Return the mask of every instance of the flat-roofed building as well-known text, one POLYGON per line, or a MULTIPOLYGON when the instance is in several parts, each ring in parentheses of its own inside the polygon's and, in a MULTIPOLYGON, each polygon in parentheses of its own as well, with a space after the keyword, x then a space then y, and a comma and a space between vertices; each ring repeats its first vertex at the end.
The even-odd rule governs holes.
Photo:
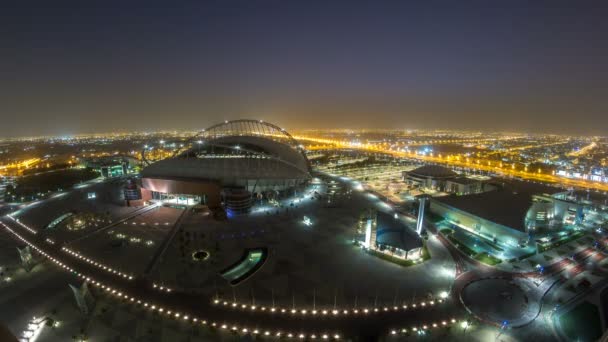
POLYGON ((405 183, 410 186, 430 190, 463 195, 478 193, 488 190, 482 181, 478 179, 474 179, 463 176, 445 167, 437 165, 425 165, 410 171, 403 171, 402 176, 405 183))
MULTIPOLYGON (((561 189, 524 182, 510 180, 496 184, 496 190, 464 196, 447 196, 431 198, 430 210, 433 214, 441 216, 454 227, 460 228, 495 242, 513 246, 517 246, 529 241, 531 236, 535 231, 536 223, 530 219, 534 212, 543 211, 545 207, 539 207, 537 200, 541 198, 553 198, 552 195, 562 192, 561 189)), ((553 201, 549 204, 553 207, 557 202, 553 201)))

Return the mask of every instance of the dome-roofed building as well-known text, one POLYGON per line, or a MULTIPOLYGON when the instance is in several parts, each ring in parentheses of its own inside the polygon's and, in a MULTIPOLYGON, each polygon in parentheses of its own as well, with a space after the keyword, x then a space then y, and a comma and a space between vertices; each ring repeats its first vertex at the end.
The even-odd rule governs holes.
POLYGON ((412 170, 407 172, 409 176, 423 178, 443 179, 447 179, 454 178, 458 176, 458 174, 451 170, 445 167, 437 165, 425 165, 412 170))
POLYGON ((311 178, 309 162, 297 141, 281 128, 265 122, 253 120, 236 120, 213 126, 203 131, 189 141, 186 147, 174 156, 152 163, 142 171, 142 184, 144 198, 165 201, 173 201, 179 204, 206 204, 212 207, 224 203, 227 208, 240 212, 249 210, 252 197, 275 196, 305 184, 311 178))
POLYGON ((440 191, 445 191, 448 179, 449 180, 458 178, 458 174, 447 168, 436 165, 425 165, 410 171, 403 171, 403 179, 409 186, 413 186, 421 188, 425 188, 440 191))

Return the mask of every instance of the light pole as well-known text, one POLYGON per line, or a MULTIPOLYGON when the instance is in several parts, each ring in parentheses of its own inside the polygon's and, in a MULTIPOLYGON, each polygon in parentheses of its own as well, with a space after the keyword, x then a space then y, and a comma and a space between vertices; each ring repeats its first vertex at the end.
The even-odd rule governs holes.
POLYGON ((469 322, 467 321, 463 321, 462 323, 461 321, 461 326, 463 329, 463 335, 466 335, 466 329, 468 328, 469 324, 469 322))

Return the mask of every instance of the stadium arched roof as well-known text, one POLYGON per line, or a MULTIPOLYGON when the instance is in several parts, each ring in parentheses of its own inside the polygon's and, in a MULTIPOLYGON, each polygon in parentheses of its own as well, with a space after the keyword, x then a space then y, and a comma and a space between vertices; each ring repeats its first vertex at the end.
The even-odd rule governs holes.
MULTIPOLYGON (((196 149, 202 144, 221 138, 228 137, 242 137, 246 136, 261 137, 278 142, 288 146, 297 151, 307 160, 302 145, 284 129, 276 125, 261 120, 245 119, 237 119, 239 120, 226 121, 211 126, 198 132, 197 134, 174 146, 168 157, 173 157, 185 153, 189 150, 196 149)), ((154 159, 150 157, 150 151, 155 147, 146 145, 142 151, 142 158, 146 166, 161 159, 154 159)))
POLYGON ((228 181, 232 179, 305 179, 310 178, 310 164, 301 146, 288 132, 278 126, 258 120, 236 120, 214 125, 200 132, 188 140, 168 158, 150 164, 142 172, 142 177, 177 178, 184 178, 228 181))

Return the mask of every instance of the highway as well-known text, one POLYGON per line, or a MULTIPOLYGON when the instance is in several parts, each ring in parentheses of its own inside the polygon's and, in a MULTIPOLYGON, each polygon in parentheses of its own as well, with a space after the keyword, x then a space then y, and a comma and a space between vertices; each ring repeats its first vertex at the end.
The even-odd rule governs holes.
POLYGON ((516 177, 525 180, 535 181, 559 185, 565 188, 573 187, 608 192, 608 183, 603 183, 579 179, 573 179, 550 174, 546 174, 542 173, 538 170, 519 169, 512 164, 493 161, 482 161, 475 159, 463 158, 459 156, 427 155, 419 154, 412 152, 397 151, 370 144, 357 144, 344 141, 336 141, 325 139, 318 139, 310 137, 297 137, 303 140, 313 142, 323 145, 315 145, 307 146, 307 150, 348 149, 355 149, 367 152, 387 154, 397 158, 405 158, 418 160, 431 163, 442 164, 448 166, 499 174, 508 177, 516 177))

